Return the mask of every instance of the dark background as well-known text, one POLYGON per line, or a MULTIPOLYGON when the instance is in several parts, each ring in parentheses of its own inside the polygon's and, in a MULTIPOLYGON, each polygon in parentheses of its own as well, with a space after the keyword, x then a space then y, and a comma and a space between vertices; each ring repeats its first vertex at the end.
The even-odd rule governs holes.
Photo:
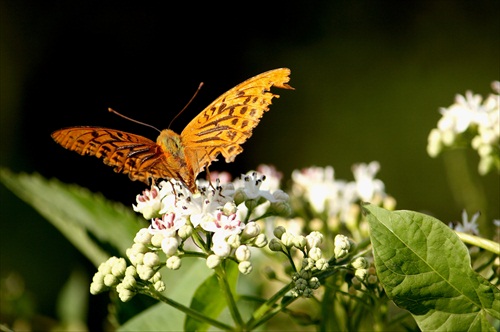
MULTIPOLYGON (((490 83, 500 77, 499 1, 380 1, 236 2, 216 6, 213 2, 51 1, 0 1, 1 55, 1 165, 16 171, 36 172, 70 183, 76 183, 130 206, 144 186, 114 172, 95 158, 85 158, 61 148, 49 138, 52 131, 66 126, 99 125, 136 133, 155 139, 155 131, 124 120, 107 112, 109 106, 124 114, 163 129, 184 106, 202 81, 206 84, 189 108, 174 122, 172 129, 178 132, 213 99, 245 79, 270 69, 285 67, 292 69, 291 84, 296 91, 280 91, 281 98, 275 102, 233 164, 215 163, 211 169, 231 171, 235 177, 263 163, 274 164, 288 179, 292 170, 313 165, 333 165, 338 179, 353 180, 350 168, 353 163, 378 160, 382 167, 378 177, 386 184, 386 191, 398 200, 398 208, 429 212, 446 222, 459 220, 464 206, 450 186, 461 179, 449 178, 442 158, 432 159, 426 154, 427 135, 440 117, 438 109, 452 104, 455 94, 471 90, 486 96, 491 92, 490 83)), ((13 272, 21 274, 40 314, 54 317, 54 298, 73 267, 84 264, 91 278, 94 269, 62 236, 32 210, 1 186, 1 278, 13 272)), ((484 224, 499 216, 499 182, 497 173, 475 179, 484 190, 486 202, 478 206, 466 206, 470 215, 481 209, 484 224)), ((479 158, 471 152, 471 167, 474 172, 479 158)))

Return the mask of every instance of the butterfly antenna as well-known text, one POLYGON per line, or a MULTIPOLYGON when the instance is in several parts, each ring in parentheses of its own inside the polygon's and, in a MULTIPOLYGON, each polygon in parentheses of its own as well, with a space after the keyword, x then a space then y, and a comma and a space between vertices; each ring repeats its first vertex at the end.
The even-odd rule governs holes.
POLYGON ((154 129, 158 131, 158 132, 162 132, 159 129, 149 124, 145 123, 142 122, 128 117, 123 115, 111 108, 108 108, 108 111, 117 115, 130 121, 146 126, 154 129))
POLYGON ((174 120, 180 116, 191 103, 194 99, 198 93, 201 89, 204 83, 202 82, 201 82, 198 87, 197 89, 191 98, 181 111, 172 119, 167 128, 171 128, 170 127, 174 120))

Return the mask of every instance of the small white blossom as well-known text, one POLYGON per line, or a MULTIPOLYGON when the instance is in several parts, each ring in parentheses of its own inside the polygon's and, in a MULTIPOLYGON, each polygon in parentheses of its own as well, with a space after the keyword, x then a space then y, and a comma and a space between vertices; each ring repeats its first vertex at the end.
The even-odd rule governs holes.
POLYGON ((224 240, 219 238, 218 241, 214 241, 211 248, 215 255, 216 255, 222 258, 228 257, 231 252, 231 246, 224 240))
POLYGON ((137 232, 135 237, 134 240, 135 243, 140 243, 146 245, 150 244, 152 235, 151 234, 147 228, 142 228, 137 232))
POLYGON ((157 186, 153 185, 150 190, 145 189, 142 194, 136 196, 137 205, 133 205, 133 210, 142 214, 145 219, 150 219, 158 215, 161 208, 161 202, 160 191, 157 186))
POLYGON ((383 182, 375 178, 375 174, 376 175, 380 168, 380 163, 373 161, 368 164, 361 163, 357 164, 352 167, 352 171, 355 179, 356 187, 357 194, 360 199, 365 202, 370 202, 376 194, 383 195, 384 191, 384 186, 383 182))
POLYGON ((216 215, 215 219, 211 220, 203 221, 200 225, 204 230, 215 233, 214 234, 213 238, 215 243, 219 239, 225 240, 228 237, 233 234, 240 234, 245 228, 245 224, 238 219, 236 214, 228 216, 219 211, 216 215))
POLYGON ((178 214, 174 213, 167 213, 169 214, 164 214, 161 218, 157 218, 153 219, 149 228, 150 233, 154 235, 156 233, 160 233, 166 237, 170 237, 175 236, 177 230, 181 227, 185 225, 186 221, 184 218, 180 218, 178 214))
POLYGON ((455 231, 472 234, 473 235, 479 235, 479 230, 478 226, 477 221, 480 215, 480 212, 476 212, 471 218, 469 222, 469 220, 468 215, 465 209, 462 212, 462 222, 457 224, 454 228, 452 223, 450 223, 449 226, 450 228, 455 229, 455 231))

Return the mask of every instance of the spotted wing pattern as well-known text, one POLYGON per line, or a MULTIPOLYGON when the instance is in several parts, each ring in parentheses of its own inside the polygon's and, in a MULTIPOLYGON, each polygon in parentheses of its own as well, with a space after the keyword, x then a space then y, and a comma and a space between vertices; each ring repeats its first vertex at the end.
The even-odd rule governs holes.
POLYGON ((289 68, 280 68, 265 72, 247 80, 231 89, 216 99, 190 122, 181 133, 181 139, 191 161, 194 170, 198 173, 208 166, 221 153, 226 162, 232 162, 238 154, 243 151, 241 145, 252 135, 252 131, 258 124, 264 112, 269 110, 273 97, 280 97, 270 91, 271 86, 286 89, 294 89, 288 85, 290 72, 289 68))
POLYGON ((65 148, 76 152, 82 155, 89 155, 103 158, 103 162, 107 165, 114 167, 114 171, 120 173, 128 174, 131 180, 139 180, 149 185, 149 178, 174 178, 175 176, 167 166, 166 157, 164 153, 156 143, 142 136, 124 132, 117 130, 98 127, 73 127, 63 129, 56 131, 52 134, 53 139, 65 148))

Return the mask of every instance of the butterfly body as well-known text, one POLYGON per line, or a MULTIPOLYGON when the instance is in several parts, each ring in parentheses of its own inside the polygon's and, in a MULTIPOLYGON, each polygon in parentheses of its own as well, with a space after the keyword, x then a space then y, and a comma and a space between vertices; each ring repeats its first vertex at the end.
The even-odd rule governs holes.
POLYGON ((148 184, 151 179, 175 179, 180 181, 192 192, 196 191, 196 176, 213 162, 220 153, 227 162, 232 162, 238 154, 243 151, 241 145, 251 136, 253 128, 258 124, 263 113, 267 111, 273 97, 280 97, 270 92, 272 86, 288 89, 294 89, 288 85, 290 70, 285 67, 260 74, 236 86, 219 97, 194 118, 179 135, 168 128, 162 131, 155 142, 142 136, 113 129, 98 127, 75 127, 58 130, 52 133, 53 139, 65 148, 83 155, 93 155, 102 159, 105 164, 114 167, 114 171, 130 175, 129 179, 143 181, 148 184))

